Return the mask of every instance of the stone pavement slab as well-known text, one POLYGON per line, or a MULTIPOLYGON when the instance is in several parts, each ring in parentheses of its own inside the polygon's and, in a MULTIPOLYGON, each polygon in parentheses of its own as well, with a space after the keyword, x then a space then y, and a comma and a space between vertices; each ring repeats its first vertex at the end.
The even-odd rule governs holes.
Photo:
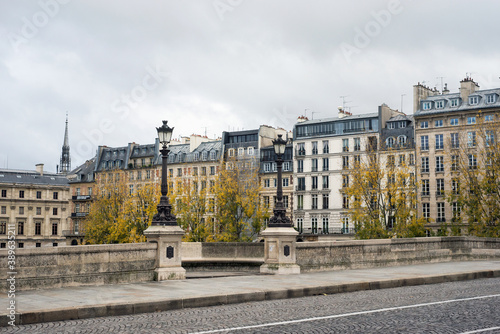
MULTIPOLYGON (((92 286, 67 287, 58 289, 23 291, 16 293, 16 323, 23 324, 96 317, 131 314, 236 303, 298 297, 414 285, 439 283, 451 281, 493 277, 500 277, 500 261, 471 261, 424 264, 405 266, 307 273, 296 275, 261 275, 214 277, 200 279, 92 286)), ((0 307, 0 326, 7 326, 7 307, 0 307)), ((9 299, 3 293, 0 297, 0 305, 8 305, 9 299)))

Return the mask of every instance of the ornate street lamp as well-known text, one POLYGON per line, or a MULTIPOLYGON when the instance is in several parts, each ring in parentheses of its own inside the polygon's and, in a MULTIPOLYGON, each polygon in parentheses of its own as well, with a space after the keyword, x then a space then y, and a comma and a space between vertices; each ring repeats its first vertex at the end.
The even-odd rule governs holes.
POLYGON ((163 125, 157 128, 158 135, 159 141, 162 146, 160 151, 162 155, 162 170, 161 191, 161 195, 160 201, 157 207, 158 213, 153 216, 152 225, 163 226, 177 226, 177 221, 175 216, 171 212, 172 208, 167 195, 168 191, 167 174, 167 163, 168 155, 170 151, 167 147, 167 144, 170 142, 172 134, 174 128, 170 128, 167 124, 167 120, 163 120, 163 125))
POLYGON ((283 139, 281 134, 278 134, 278 138, 273 141, 274 150, 277 157, 276 161, 277 165, 277 201, 273 210, 274 214, 271 218, 268 224, 268 227, 292 227, 292 223, 290 219, 286 215, 286 210, 283 203, 282 182, 282 173, 283 155, 285 152, 287 141, 283 139))

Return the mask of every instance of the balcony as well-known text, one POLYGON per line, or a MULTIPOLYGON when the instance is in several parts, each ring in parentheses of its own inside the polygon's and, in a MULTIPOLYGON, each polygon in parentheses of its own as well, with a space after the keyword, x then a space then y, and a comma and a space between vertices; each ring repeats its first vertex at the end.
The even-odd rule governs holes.
POLYGON ((349 133, 360 132, 364 132, 367 130, 364 128, 356 128, 354 129, 345 129, 344 128, 343 133, 349 133))
POLYGON ((77 218, 84 217, 88 215, 88 212, 72 212, 71 214, 71 218, 77 218))
POLYGON ((72 200, 89 200, 91 199, 91 195, 75 195, 77 196, 72 196, 72 200))
POLYGON ((297 185, 296 187, 296 191, 305 191, 306 189, 305 190, 305 185, 297 185))
POLYGON ((72 230, 63 230, 62 232, 63 236, 68 237, 74 236, 78 236, 82 237, 85 235, 82 232, 74 229, 70 229, 72 230))
POLYGON ((337 234, 342 234, 351 235, 355 234, 355 229, 353 228, 330 227, 328 229, 316 228, 314 229, 310 227, 308 228, 304 228, 301 230, 299 230, 299 233, 303 235, 316 235, 337 234))

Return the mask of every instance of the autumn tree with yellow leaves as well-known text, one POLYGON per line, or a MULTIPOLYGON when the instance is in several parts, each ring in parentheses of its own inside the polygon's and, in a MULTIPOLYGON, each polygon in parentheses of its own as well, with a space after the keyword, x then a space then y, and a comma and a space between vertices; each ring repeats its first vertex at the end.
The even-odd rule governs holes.
POLYGON ((131 190, 128 183, 126 174, 122 171, 118 170, 99 174, 96 181, 96 193, 95 198, 90 207, 89 212, 84 222, 84 226, 85 240, 87 244, 102 244, 121 243, 142 242, 146 241, 143 231, 150 225, 160 197, 159 185, 154 183, 134 184, 135 189, 131 190))
POLYGON ((390 151, 383 154, 374 152, 356 161, 348 175, 349 181, 341 191, 347 200, 345 205, 351 220, 355 225, 357 239, 363 239, 398 237, 410 237, 425 236, 424 219, 417 219, 417 187, 415 183, 415 175, 405 159, 400 158, 401 154, 397 156, 390 151), (396 157, 402 160, 396 161, 396 157))

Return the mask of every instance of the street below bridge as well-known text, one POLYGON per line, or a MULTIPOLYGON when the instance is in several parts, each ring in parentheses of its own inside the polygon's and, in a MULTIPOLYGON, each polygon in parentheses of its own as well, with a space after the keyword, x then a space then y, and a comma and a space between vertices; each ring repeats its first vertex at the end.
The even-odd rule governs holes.
POLYGON ((13 328, 1 328, 0 333, 131 333, 137 334, 146 333, 471 333, 500 333, 500 277, 476 280, 356 292, 237 304, 123 316, 97 318, 17 326, 13 328))

